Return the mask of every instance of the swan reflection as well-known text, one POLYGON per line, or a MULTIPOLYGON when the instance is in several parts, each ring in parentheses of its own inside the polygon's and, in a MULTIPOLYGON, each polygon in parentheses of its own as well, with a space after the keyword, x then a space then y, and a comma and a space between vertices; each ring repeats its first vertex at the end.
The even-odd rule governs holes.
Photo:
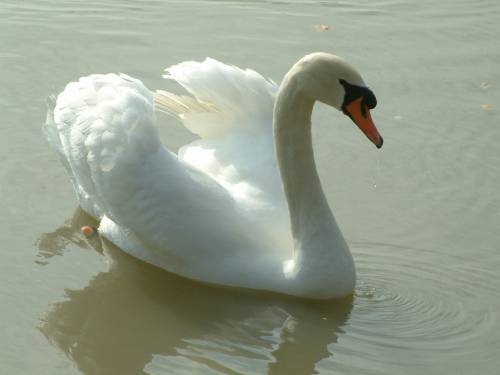
POLYGON ((331 344, 336 342, 339 329, 345 322, 352 307, 352 298, 331 302, 305 302, 277 295, 213 287, 183 279, 130 257, 108 242, 96 236, 84 242, 78 228, 93 221, 78 208, 70 223, 40 238, 39 247, 44 259, 49 260, 51 243, 60 245, 52 247, 57 254, 63 254, 63 244, 70 241, 79 245, 92 247, 110 259, 110 271, 98 273, 82 290, 66 290, 67 300, 53 303, 43 318, 40 329, 50 342, 66 353, 84 374, 133 374, 156 373, 237 373, 312 374, 319 361, 332 355, 329 351, 331 344))

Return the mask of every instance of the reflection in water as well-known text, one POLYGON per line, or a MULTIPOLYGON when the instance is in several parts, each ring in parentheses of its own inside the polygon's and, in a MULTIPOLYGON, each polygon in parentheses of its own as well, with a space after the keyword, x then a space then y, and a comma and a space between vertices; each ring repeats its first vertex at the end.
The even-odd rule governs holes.
POLYGON ((38 243, 40 255, 46 262, 54 254, 62 255, 66 245, 70 242, 87 249, 93 249, 110 259, 110 271, 97 274, 83 290, 67 290, 67 300, 54 303, 42 319, 41 330, 50 342, 60 348, 84 374, 174 374, 209 373, 280 374, 311 374, 321 370, 327 373, 366 374, 413 374, 464 371, 468 373, 477 366, 485 370, 495 367, 499 341, 498 328, 500 283, 496 272, 498 264, 488 268, 476 260, 431 250, 378 243, 351 243, 358 270, 358 281, 354 298, 333 302, 312 303, 277 295, 208 286, 181 278, 132 258, 98 236, 85 239, 78 231, 82 225, 97 225, 94 221, 78 209, 69 223, 51 233, 42 235, 38 243))
MULTIPOLYGON (((62 255, 67 245, 72 243, 82 248, 89 248, 88 242, 82 237, 77 229, 79 223, 86 222, 95 222, 95 220, 88 215, 82 210, 78 208, 69 222, 61 226, 54 231, 49 233, 43 233, 37 241, 38 253, 36 263, 43 265, 47 264, 50 258, 57 255, 62 255)), ((98 246, 94 248, 98 249, 102 253, 98 246)))
POLYGON ((299 301, 278 295, 212 287, 180 278, 132 258, 98 236, 85 241, 78 232, 80 227, 92 220, 78 209, 70 223, 51 233, 43 235, 39 243, 40 251, 47 260, 50 247, 59 254, 68 240, 81 245, 83 240, 112 259, 109 272, 98 273, 83 290, 67 290, 67 301, 54 303, 42 321, 41 330, 51 342, 65 352, 84 374, 117 374, 172 373, 174 368, 168 364, 176 363, 175 372, 191 373, 196 369, 200 372, 294 374, 310 374, 315 372, 315 366, 321 359, 331 356, 327 346, 337 340, 336 333, 345 322, 352 308, 352 298, 334 302, 318 303, 299 301), (60 244, 52 248, 49 243, 60 244))

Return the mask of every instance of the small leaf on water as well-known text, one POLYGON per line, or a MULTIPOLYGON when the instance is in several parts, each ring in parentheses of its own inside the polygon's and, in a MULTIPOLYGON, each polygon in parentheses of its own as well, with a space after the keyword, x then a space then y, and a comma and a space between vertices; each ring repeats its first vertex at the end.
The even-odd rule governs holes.
POLYGON ((327 31, 331 29, 331 27, 330 25, 322 24, 317 24, 319 25, 315 25, 315 30, 318 32, 323 32, 327 31))
POLYGON ((487 110, 491 110, 495 108, 496 107, 492 104, 482 104, 481 107, 482 109, 487 110))
POLYGON ((490 83, 487 81, 482 81, 480 84, 480 88, 483 90, 487 90, 490 86, 490 83))

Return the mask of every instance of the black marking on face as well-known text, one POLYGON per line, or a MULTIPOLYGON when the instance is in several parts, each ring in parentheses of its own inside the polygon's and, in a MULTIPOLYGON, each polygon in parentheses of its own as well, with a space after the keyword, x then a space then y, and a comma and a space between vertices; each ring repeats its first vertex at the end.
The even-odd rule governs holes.
POLYGON ((361 108, 363 117, 365 114, 365 106, 371 109, 375 108, 377 104, 376 98, 373 92, 367 87, 353 85, 342 79, 339 79, 339 81, 345 89, 345 93, 343 103, 341 108, 344 114, 350 115, 346 109, 347 106, 352 102, 357 99, 362 98, 362 104, 361 108))

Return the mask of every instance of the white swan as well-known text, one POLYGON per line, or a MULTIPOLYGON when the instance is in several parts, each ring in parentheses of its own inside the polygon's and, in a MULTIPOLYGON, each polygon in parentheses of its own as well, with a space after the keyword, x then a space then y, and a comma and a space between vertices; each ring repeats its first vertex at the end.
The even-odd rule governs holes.
POLYGON ((69 174, 82 208, 100 221, 99 232, 129 254, 179 275, 209 283, 271 291, 309 298, 336 298, 352 293, 355 283, 355 270, 352 256, 325 198, 316 169, 313 155, 310 120, 314 102, 318 100, 346 113, 378 148, 384 143, 371 119, 369 110, 376 105, 375 97, 356 70, 339 57, 324 53, 314 53, 304 57, 291 68, 279 88, 254 71, 226 65, 212 59, 201 62, 185 62, 167 69, 165 77, 178 81, 192 96, 180 96, 162 91, 153 94, 139 81, 123 74, 91 75, 69 84, 57 98, 54 108, 49 109, 44 131, 50 143, 58 153, 69 174), (182 147, 177 155, 167 150, 161 143, 156 125, 155 102, 158 108, 178 117, 189 130, 201 138, 182 147))

